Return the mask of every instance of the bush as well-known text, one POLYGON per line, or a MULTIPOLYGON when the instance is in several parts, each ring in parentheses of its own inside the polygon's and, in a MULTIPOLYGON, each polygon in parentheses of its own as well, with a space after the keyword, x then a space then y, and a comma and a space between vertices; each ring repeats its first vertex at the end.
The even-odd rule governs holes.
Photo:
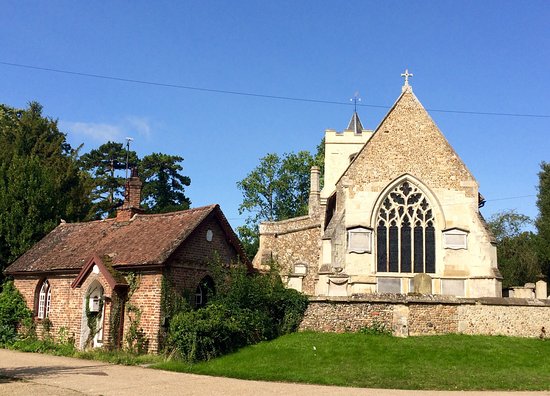
POLYGON ((231 309, 223 303, 212 303, 201 309, 194 311, 183 312, 175 316, 171 322, 169 343, 175 348, 184 360, 191 362, 210 359, 227 353, 249 344, 261 341, 261 329, 264 319, 260 317, 259 312, 246 309, 231 309))
POLYGON ((3 286, 2 292, 0 294, 0 345, 8 345, 14 342, 17 338, 17 333, 18 327, 25 323, 25 324, 29 325, 32 319, 32 313, 28 308, 23 298, 12 282, 8 281, 3 286))
POLYGON ((201 309, 179 313, 171 320, 167 344, 184 359, 190 362, 205 360, 228 353, 244 346, 271 339, 296 330, 302 319, 308 302, 307 297, 293 289, 286 289, 275 271, 263 275, 247 273, 245 268, 240 267, 224 268, 220 266, 214 272, 217 294, 209 298, 209 303, 201 309))

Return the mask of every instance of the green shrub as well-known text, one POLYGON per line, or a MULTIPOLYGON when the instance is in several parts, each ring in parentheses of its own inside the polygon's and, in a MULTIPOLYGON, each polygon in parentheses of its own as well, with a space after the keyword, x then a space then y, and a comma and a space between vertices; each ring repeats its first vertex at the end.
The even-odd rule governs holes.
POLYGON ((185 360, 189 361, 208 360, 235 350, 244 346, 271 339, 296 330, 302 319, 308 302, 307 297, 297 291, 285 288, 277 272, 273 271, 267 274, 249 274, 244 267, 233 267, 229 268, 219 265, 213 270, 217 294, 209 297, 209 302, 204 308, 179 313, 171 319, 168 337, 168 346, 185 360))
POLYGON ((247 309, 232 309, 222 303, 212 303, 199 310, 183 312, 175 316, 171 322, 170 329, 169 343, 177 350, 183 359, 190 362, 201 360, 207 360, 225 354, 245 345, 260 341, 261 331, 257 331, 263 321, 258 312, 247 309))
POLYGON ((2 291, 0 294, 0 345, 8 345, 14 342, 17 338, 17 333, 18 327, 24 324, 29 325, 32 320, 32 313, 28 308, 22 296, 10 280, 3 285, 2 291))

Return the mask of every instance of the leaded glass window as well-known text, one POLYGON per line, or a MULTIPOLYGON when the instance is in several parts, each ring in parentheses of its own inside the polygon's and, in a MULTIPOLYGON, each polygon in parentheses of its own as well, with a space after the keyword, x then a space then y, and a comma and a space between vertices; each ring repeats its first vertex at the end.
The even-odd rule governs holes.
POLYGON ((377 223, 377 272, 435 273, 435 234, 433 213, 427 198, 417 186, 408 181, 404 181, 392 190, 384 200, 378 212, 377 223))

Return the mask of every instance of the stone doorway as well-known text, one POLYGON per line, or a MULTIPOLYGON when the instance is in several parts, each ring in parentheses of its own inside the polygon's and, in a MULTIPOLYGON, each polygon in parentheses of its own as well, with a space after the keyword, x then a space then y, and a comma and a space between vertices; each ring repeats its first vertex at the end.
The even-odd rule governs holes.
POLYGON ((104 290, 100 283, 96 280, 91 283, 83 297, 81 330, 80 345, 80 349, 93 348, 101 347, 103 345, 104 325, 104 290))

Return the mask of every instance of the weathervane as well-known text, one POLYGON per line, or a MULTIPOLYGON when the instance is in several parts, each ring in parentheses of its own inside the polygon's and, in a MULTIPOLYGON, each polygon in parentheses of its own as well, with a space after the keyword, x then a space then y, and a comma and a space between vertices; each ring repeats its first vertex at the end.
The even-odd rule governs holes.
POLYGON ((353 98, 349 99, 354 103, 354 110, 356 113, 357 109, 357 102, 361 102, 361 98, 359 97, 359 93, 360 92, 356 91, 353 98))

